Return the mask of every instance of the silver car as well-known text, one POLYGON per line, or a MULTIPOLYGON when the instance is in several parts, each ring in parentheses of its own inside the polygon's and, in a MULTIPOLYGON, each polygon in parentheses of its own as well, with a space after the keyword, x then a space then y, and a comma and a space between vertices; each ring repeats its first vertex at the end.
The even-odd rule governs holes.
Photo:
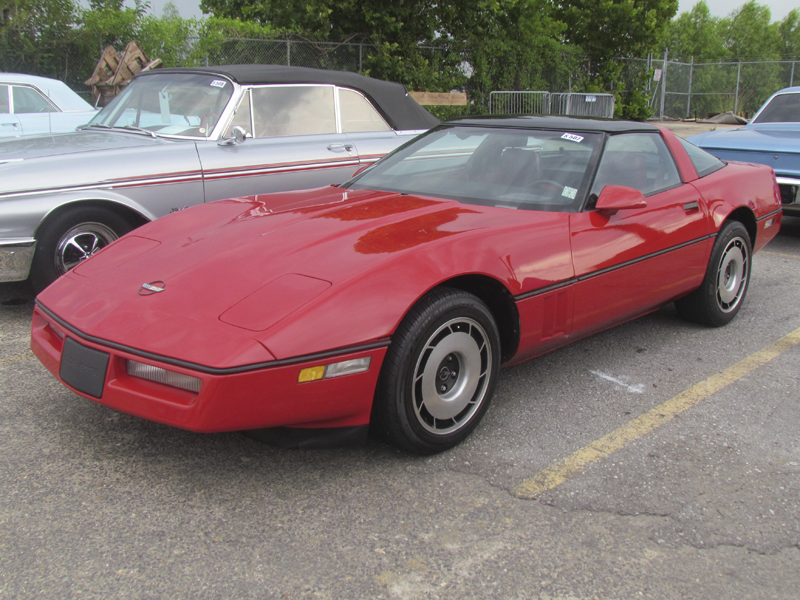
POLYGON ((222 67, 165 69, 139 74, 117 97, 77 132, 0 140, 0 282, 29 280, 38 291, 69 269, 125 233, 149 221, 193 205, 231 197, 316 187, 343 182, 362 166, 370 163, 439 122, 409 96, 402 85, 368 78, 353 73, 268 65, 238 65, 222 67))
POLYGON ((36 134, 73 131, 79 126, 88 122, 98 111, 62 82, 58 80, 31 75, 2 72, 0 76, 0 138, 36 134))

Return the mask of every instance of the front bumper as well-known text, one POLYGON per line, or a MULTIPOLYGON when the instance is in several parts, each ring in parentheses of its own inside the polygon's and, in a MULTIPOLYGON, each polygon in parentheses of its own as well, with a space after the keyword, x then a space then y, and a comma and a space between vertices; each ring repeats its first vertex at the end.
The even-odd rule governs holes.
POLYGON ((23 281, 28 278, 36 245, 36 239, 9 239, 5 240, 0 240, 0 282, 6 282, 23 281))
POLYGON ((368 424, 378 375, 389 343, 325 357, 283 361, 273 366, 222 374, 184 367, 90 341, 72 329, 48 315, 38 305, 33 313, 31 349, 48 370, 70 389, 86 398, 115 409, 153 421, 198 432, 224 432, 277 427, 322 428, 363 426, 368 424), (101 379, 102 392, 97 397, 74 388, 61 378, 63 353, 66 340, 70 338, 84 347, 107 354, 109 358, 101 379), (202 383, 198 393, 129 375, 127 367, 128 359, 200 379, 202 383), (306 368, 364 357, 371 357, 369 371, 305 383, 298 383, 300 371, 306 368))

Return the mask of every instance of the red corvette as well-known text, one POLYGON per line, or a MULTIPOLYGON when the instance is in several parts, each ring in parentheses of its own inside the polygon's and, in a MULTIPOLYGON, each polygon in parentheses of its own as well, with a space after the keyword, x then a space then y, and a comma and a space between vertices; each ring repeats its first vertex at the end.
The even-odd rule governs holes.
POLYGON ((654 125, 547 117, 465 119, 444 124, 419 137, 340 186, 219 201, 164 217, 125 236, 57 280, 37 298, 32 328, 32 351, 70 389, 104 405, 152 420, 199 432, 262 430, 309 439, 327 430, 358 437, 371 425, 406 450, 429 454, 455 446, 474 429, 489 406, 500 366, 518 363, 674 301, 680 315, 715 327, 729 322, 740 310, 750 281, 751 255, 777 235, 781 220, 780 195, 772 169, 761 165, 725 163, 654 125))

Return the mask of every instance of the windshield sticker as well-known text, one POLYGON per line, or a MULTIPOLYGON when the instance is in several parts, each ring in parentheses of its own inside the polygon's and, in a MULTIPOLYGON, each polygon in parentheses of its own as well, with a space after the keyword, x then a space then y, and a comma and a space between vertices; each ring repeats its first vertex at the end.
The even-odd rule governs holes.
POLYGON ((562 192, 562 196, 563 196, 570 199, 575 199, 578 190, 576 188, 568 187, 570 186, 565 186, 562 192))
POLYGON ((222 80, 213 80, 210 85, 213 87, 224 88, 226 84, 226 81, 222 80))
POLYGON ((560 138, 580 143, 584 138, 585 137, 569 133, 564 133, 560 138))

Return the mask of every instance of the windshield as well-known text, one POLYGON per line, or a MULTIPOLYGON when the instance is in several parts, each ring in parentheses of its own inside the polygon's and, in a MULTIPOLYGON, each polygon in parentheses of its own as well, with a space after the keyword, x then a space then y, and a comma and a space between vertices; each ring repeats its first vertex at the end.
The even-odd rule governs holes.
POLYGON ((603 137, 601 133, 500 128, 444 125, 416 139, 342 186, 354 189, 373 189, 453 199, 466 203, 520 209, 566 212, 575 212, 580 209, 603 137))
POLYGON ((233 83, 215 75, 182 73, 149 74, 135 79, 110 104, 105 107, 89 122, 88 126, 142 129, 154 134, 199 137, 208 137, 233 94, 233 83))
POLYGON ((752 123, 771 123, 800 122, 800 93, 787 93, 785 94, 780 94, 772 98, 770 102, 762 108, 752 123))

